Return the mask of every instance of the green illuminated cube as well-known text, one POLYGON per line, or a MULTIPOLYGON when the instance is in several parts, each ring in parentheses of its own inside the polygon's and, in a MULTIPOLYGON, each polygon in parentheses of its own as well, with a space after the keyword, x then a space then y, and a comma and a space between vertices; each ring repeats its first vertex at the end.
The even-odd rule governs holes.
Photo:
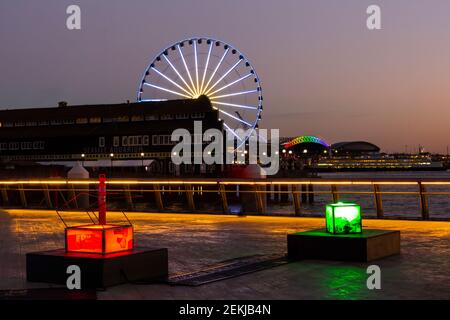
POLYGON ((362 233, 362 227, 361 210, 360 205, 353 203, 338 202, 326 205, 326 228, 327 232, 335 234, 339 234, 362 233))

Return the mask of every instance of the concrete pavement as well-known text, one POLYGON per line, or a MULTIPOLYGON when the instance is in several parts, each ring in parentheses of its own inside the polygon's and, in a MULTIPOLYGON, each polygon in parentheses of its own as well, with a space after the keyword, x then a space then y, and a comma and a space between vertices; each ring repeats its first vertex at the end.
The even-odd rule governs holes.
MULTIPOLYGON (((380 265, 382 273, 382 290, 368 290, 366 286, 366 267, 371 264, 315 261, 302 261, 197 287, 186 287, 163 285, 137 285, 127 284, 114 287, 98 293, 99 299, 450 299, 450 222, 436 222, 392 220, 363 220, 364 227, 402 230, 402 255, 370 263, 380 265)), ((282 254, 286 252, 286 234, 293 232, 323 227, 325 222, 322 218, 270 217, 253 216, 241 217, 228 215, 127 213, 135 227, 137 245, 169 248, 169 273, 192 272, 219 261, 255 254, 282 254)), ((50 285, 37 283, 27 283, 25 277, 25 252, 55 249, 64 246, 64 227, 54 211, 34 210, 2 210, 0 216, 0 290, 45 287, 50 285)), ((70 225, 90 223, 85 213, 71 212, 62 214, 70 225)), ((112 213, 107 214, 110 222, 125 221, 121 213, 112 213)))

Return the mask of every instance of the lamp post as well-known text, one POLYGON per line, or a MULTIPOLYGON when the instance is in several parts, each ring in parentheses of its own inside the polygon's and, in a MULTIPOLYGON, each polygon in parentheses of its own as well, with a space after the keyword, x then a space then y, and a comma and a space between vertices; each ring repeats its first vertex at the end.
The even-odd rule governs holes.
POLYGON ((105 225, 106 223, 106 178, 105 174, 100 174, 99 177, 98 198, 99 221, 100 226, 101 225, 105 225))
POLYGON ((111 174, 112 176, 113 166, 113 161, 114 153, 110 153, 110 168, 111 174))

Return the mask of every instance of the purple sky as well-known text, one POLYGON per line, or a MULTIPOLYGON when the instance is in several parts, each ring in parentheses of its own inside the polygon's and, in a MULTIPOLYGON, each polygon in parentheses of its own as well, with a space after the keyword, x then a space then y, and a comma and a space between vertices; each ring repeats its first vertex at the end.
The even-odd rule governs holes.
POLYGON ((411 152, 421 143, 428 151, 445 152, 450 142, 450 1, 446 0, 370 0, 279 0, 178 0, 88 0, 83 1, 47 0, 1 0, 0 8, 0 108, 51 106, 64 99, 71 104, 112 103, 134 100, 137 84, 148 61, 163 48, 172 43, 191 36, 211 36, 231 43, 249 57, 261 78, 264 97, 263 128, 281 128, 281 135, 318 135, 330 143, 346 140, 367 140, 377 144, 385 151, 404 151, 406 144, 411 152), (366 9, 369 4, 379 4, 382 9, 382 31, 369 31, 366 27, 366 9), (82 31, 66 30, 66 7, 70 4, 80 5, 82 12, 82 31))

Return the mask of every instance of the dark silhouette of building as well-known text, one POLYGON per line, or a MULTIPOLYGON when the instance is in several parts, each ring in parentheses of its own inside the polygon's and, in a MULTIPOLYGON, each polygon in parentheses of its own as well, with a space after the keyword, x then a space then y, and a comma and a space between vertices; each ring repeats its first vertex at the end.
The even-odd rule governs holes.
POLYGON ((348 142, 339 142, 331 145, 332 155, 354 155, 371 154, 380 152, 380 148, 374 144, 364 141, 352 141, 348 142))
POLYGON ((60 102, 58 107, 0 110, 0 161, 5 163, 29 161, 34 162, 71 161, 99 161, 112 160, 119 161, 152 159, 159 172, 163 173, 174 168, 170 161, 172 147, 178 142, 171 141, 171 135, 174 130, 180 128, 186 129, 194 135, 194 121, 201 121, 203 132, 211 128, 222 130, 222 122, 218 117, 218 111, 213 109, 209 100, 205 95, 196 99, 114 104, 69 106, 66 102, 60 102))

